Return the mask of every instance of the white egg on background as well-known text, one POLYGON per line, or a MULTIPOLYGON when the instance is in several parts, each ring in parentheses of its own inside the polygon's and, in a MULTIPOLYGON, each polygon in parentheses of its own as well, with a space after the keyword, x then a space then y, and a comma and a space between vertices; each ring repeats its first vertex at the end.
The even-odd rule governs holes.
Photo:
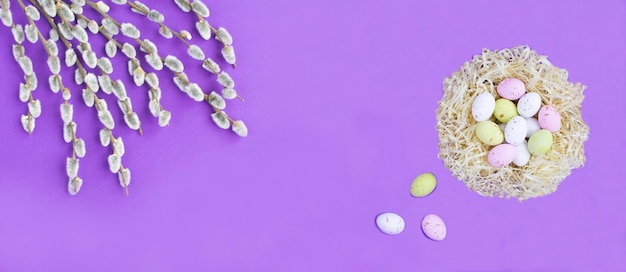
POLYGON ((489 93, 485 92, 478 95, 475 99, 472 105, 472 115, 474 119, 478 122, 484 121, 489 119, 492 115, 495 109, 495 100, 494 96, 489 93))
POLYGON ((402 217, 397 214, 389 212, 379 214, 376 219, 376 224, 379 229, 384 233, 390 235, 396 235, 402 233, 405 227, 405 223, 402 217))

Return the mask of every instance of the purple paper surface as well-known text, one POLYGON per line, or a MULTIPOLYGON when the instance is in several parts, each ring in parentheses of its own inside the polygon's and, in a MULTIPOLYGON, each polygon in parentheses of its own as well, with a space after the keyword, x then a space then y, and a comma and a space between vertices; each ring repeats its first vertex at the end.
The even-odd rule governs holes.
MULTIPOLYGON (((11 54, 11 29, 0 27, 1 90, 0 95, 0 271, 626 271, 626 184, 623 177, 626 127, 626 2, 618 1, 208 1, 211 24, 227 27, 233 36, 239 64, 235 70, 220 64, 235 78, 236 88, 246 102, 228 101, 227 113, 246 122, 251 134, 243 139, 212 124, 208 105, 194 102, 173 85, 169 71, 160 71, 163 105, 173 113, 172 125, 161 129, 147 111, 147 89, 133 86, 122 54, 115 58, 116 76, 124 81, 142 122, 143 137, 125 126, 112 96, 107 99, 117 121, 115 134, 123 137, 127 149, 122 162, 133 171, 128 197, 115 176, 109 172, 106 159, 111 150, 100 146, 97 133, 100 127, 94 109, 85 107, 70 72, 63 73, 64 81, 72 89, 78 133, 87 143, 87 156, 81 160, 79 175, 86 181, 77 196, 68 196, 65 160, 72 148, 63 141, 59 107, 61 96, 48 91, 46 57, 39 44, 25 46, 39 76, 39 88, 34 95, 42 101, 43 113, 32 136, 24 132, 18 118, 28 110, 18 98, 18 87, 23 75, 11 54), (591 129, 585 146, 587 165, 573 172, 553 194, 524 202, 479 196, 454 178, 438 158, 435 109, 442 94, 442 80, 484 48, 499 49, 523 44, 549 58, 555 66, 569 70, 570 81, 587 85, 581 114, 591 129), (420 219, 431 212, 441 216, 449 228, 446 240, 437 243, 421 234, 420 219), (404 217, 407 229, 398 236, 386 236, 375 227, 376 214, 393 211, 404 217), (422 172, 433 172, 439 179, 434 194, 418 199, 409 194, 411 180, 422 172)), ((218 89, 214 78, 187 56, 181 41, 160 39, 154 24, 125 9, 112 4, 112 15, 137 24, 143 35, 157 42, 161 55, 178 55, 185 63, 186 73, 207 90, 218 89)), ((165 14, 165 23, 176 29, 188 29, 196 36, 193 17, 178 10, 173 1, 145 1, 165 14)), ((212 58, 219 59, 219 46, 216 42, 194 39, 212 58)), ((25 23, 16 1, 11 1, 16 23, 25 23)), ((102 39, 95 39, 94 50, 103 57, 102 39)))

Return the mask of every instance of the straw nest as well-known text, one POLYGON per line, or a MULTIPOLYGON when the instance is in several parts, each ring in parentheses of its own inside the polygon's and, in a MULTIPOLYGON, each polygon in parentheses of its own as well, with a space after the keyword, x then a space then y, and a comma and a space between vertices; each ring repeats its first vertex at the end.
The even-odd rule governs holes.
POLYGON ((484 49, 480 55, 476 55, 471 62, 466 62, 460 69, 444 80, 443 89, 444 93, 437 110, 437 127, 439 138, 439 157, 455 177, 465 182, 469 189, 483 196, 515 197, 522 201, 529 198, 542 196, 556 191, 558 185, 570 174, 572 169, 582 167, 585 161, 583 142, 587 140, 589 128, 581 118, 581 106, 585 86, 568 82, 568 74, 566 70, 555 67, 548 60, 546 56, 541 56, 526 46, 519 46, 514 48, 495 51, 484 49), (527 165, 519 168, 513 164, 500 168, 494 168, 486 161, 490 147, 480 142, 475 135, 476 121, 472 118, 471 111, 473 101, 481 92, 488 92, 497 97, 496 87, 504 78, 515 77, 525 82, 528 91, 537 92, 541 97, 543 105, 553 105, 558 109, 562 119, 562 128, 553 134, 554 142, 549 152, 541 156, 532 156, 527 165))

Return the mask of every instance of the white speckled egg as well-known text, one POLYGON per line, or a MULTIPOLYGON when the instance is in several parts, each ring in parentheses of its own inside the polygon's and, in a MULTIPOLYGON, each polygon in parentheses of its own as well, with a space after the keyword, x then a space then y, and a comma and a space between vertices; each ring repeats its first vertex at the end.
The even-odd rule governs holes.
POLYGON ((478 122, 484 121, 489 119, 493 113, 495 109, 495 98, 489 93, 485 92, 478 95, 475 99, 472 106, 472 115, 474 119, 478 122))
POLYGON ((516 153, 515 157, 513 161, 514 164, 521 167, 522 166, 526 165, 529 161, 530 157, 530 152, 528 151, 527 142, 528 141, 524 140, 523 143, 518 144, 516 147, 516 153))
POLYGON ((387 212, 388 213, 383 213, 377 216, 376 220, 376 224, 379 229, 384 233, 390 235, 396 235, 402 233, 405 227, 405 223, 402 217, 395 213, 387 212))
POLYGON ((509 100, 516 100, 526 93, 526 90, 524 82, 516 78, 507 78, 498 84, 497 88, 497 92, 500 96, 509 100))
POLYGON ((558 111, 555 107, 548 105, 541 107, 538 117, 539 126, 544 129, 548 130, 551 132, 555 132, 559 130, 561 126, 561 119, 560 115, 558 111))
POLYGON ((507 123, 504 131, 505 141, 510 144, 517 145, 523 142, 526 136, 527 132, 527 124, 525 118, 520 116, 515 116, 507 123))
POLYGON ((516 146, 509 144, 500 144, 491 149, 491 150, 488 154, 488 161, 490 165, 497 168, 505 166, 510 164, 514 159, 516 155, 516 146))
POLYGON ((529 117, 531 118, 526 118, 527 128, 526 138, 528 138, 535 132, 541 129, 540 127, 537 119, 533 117, 529 117))
POLYGON ((538 112, 541 107, 541 98, 539 94, 535 92, 530 92, 523 95, 519 100, 517 104, 517 109, 520 116, 526 117, 530 117, 534 116, 538 112))
POLYGON ((433 214, 427 214, 422 220, 422 229, 425 235, 429 238, 436 241, 440 241, 446 238, 447 233, 447 229, 445 224, 442 219, 438 216, 433 214))

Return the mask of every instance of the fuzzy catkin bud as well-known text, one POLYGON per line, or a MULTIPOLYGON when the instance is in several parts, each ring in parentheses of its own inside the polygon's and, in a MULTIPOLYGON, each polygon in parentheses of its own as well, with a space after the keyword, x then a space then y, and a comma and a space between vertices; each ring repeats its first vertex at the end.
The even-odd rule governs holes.
POLYGON ((141 51, 149 54, 158 52, 158 49, 155 44, 151 41, 147 39, 144 39, 140 48, 141 51))
POLYGON ((196 13, 202 17, 206 18, 210 16, 210 14, 209 10, 205 4, 199 0, 194 0, 194 1, 191 6, 192 10, 196 13))
POLYGON ((129 112, 132 112, 132 104, 129 96, 124 100, 118 100, 117 102, 121 112, 125 114, 129 112))
POLYGON ((235 89, 231 88, 226 88, 222 89, 222 96, 226 99, 233 99, 237 97, 237 93, 236 93, 235 89))
POLYGON ((204 100, 204 94, 201 89, 196 83, 192 83, 187 86, 187 93, 189 96, 189 97, 198 102, 200 102, 204 100))
POLYGON ((174 56, 170 55, 167 55, 165 59, 165 66, 166 66, 172 71, 178 73, 182 72, 184 70, 184 66, 182 62, 179 59, 174 56))
POLYGON ((13 23, 12 15, 11 10, 7 8, 8 9, 0 9, 0 17, 3 23, 6 27, 10 27, 13 23))
POLYGON ((98 76, 98 80, 99 84, 105 94, 110 94, 114 91, 110 77, 107 75, 101 75, 103 76, 98 76))
POLYGON ((60 109, 61 117, 64 123, 68 123, 72 121, 73 117, 73 105, 68 103, 64 103, 60 105, 60 109))
POLYGON ((234 121, 232 125, 232 131, 236 133, 238 136, 242 137, 246 137, 248 134, 248 130, 246 126, 243 121, 239 120, 235 121, 234 121))
POLYGON ((164 65, 161 59, 156 53, 151 53, 153 54, 149 54, 145 55, 146 62, 154 69, 158 71, 162 70, 164 65))
POLYGON ((133 39, 136 39, 140 37, 140 32, 133 24, 129 23, 125 23, 121 24, 121 30, 123 35, 133 39))
POLYGON ((73 158, 67 158, 66 163, 66 172, 68 176, 68 177, 72 178, 76 177, 78 172, 79 166, 79 159, 73 158))
POLYGON ((93 51, 89 50, 85 50, 84 52, 83 50, 82 56, 85 63, 89 68, 95 68, 97 64, 97 59, 96 55, 93 51))
POLYGON ((96 34, 99 32, 99 26, 96 21, 92 20, 91 20, 87 23, 87 27, 91 33, 96 34))
POLYGON ((159 80, 158 76, 154 73, 153 74, 152 72, 145 75, 145 80, 151 88, 158 88, 159 86, 159 80))
POLYGON ((51 17, 56 17, 57 13, 57 8, 56 8, 54 0, 42 0, 37 2, 39 2, 39 3, 43 8, 46 13, 51 17))
POLYGON ((25 75, 33 75, 33 68, 31 59, 28 56, 24 55, 26 56, 22 56, 19 61, 19 64, 25 75))
POLYGON ((31 90, 28 88, 22 83, 20 83, 19 92, 19 98, 21 102, 27 102, 30 98, 31 94, 31 90))
POLYGON ((85 77, 84 76, 84 81, 87 86, 91 91, 96 92, 99 90, 99 86, 97 78, 93 73, 87 73, 85 77))
POLYGON ((103 57, 98 60, 98 67, 106 74, 110 74, 113 72, 113 68, 111 63, 109 59, 104 57, 103 57))
POLYGON ((59 58, 56 56, 49 56, 47 62, 48 66, 50 70, 53 74, 59 74, 61 69, 60 62, 59 58))
POLYGON ((111 114, 108 110, 98 111, 98 117, 102 124, 108 129, 114 129, 115 125, 113 118, 111 114))
POLYGON ((87 33, 84 28, 77 26, 76 26, 72 28, 72 34, 78 41, 82 43, 86 43, 88 41, 88 37, 87 33))
POLYGON ((122 187, 126 188, 129 186, 131 178, 131 174, 130 169, 126 168, 122 168, 118 173, 119 180, 122 187))
POLYGON ((164 16, 158 11, 153 9, 148 12, 147 16, 149 19, 150 20, 154 22, 161 23, 164 21, 164 16))
POLYGON ((61 22, 59 22, 58 24, 57 22, 57 27, 61 35, 62 36, 68 40, 72 40, 74 38, 72 34, 71 33, 71 29, 69 25, 61 22))
POLYGON ((127 94, 124 83, 120 80, 118 79, 112 84, 113 90, 114 95, 120 100, 124 100, 127 98, 127 94))
POLYGON ((92 108, 95 102, 95 98, 94 94, 91 90, 87 89, 83 89, 82 95, 85 105, 92 108))
POLYGON ((203 60, 205 57, 205 55, 201 48, 196 45, 190 45, 190 46, 187 51, 189 55, 190 56, 195 59, 199 60, 203 60))
POLYGON ((11 29, 14 39, 17 43, 23 43, 23 42, 25 38, 23 27, 21 24, 16 24, 18 25, 13 25, 13 27, 11 29))
POLYGON ((128 127, 133 130, 138 130, 140 127, 141 123, 139 119, 137 114, 134 112, 129 113, 124 115, 124 119, 128 127))
POLYGON ((77 68, 75 71, 74 75, 75 83, 78 85, 82 84, 84 82, 84 78, 80 70, 80 69, 77 68))
POLYGON ((212 30, 211 30, 209 25, 207 21, 204 20, 196 22, 196 28, 202 39, 207 40, 211 39, 212 30))
POLYGON ((132 59, 136 57, 136 51, 134 47, 128 43, 124 43, 122 47, 122 51, 128 58, 132 59))
POLYGON ((211 117, 215 124, 220 128, 224 129, 228 129, 230 126, 230 122, 227 118, 225 114, 221 111, 211 114, 211 117))
POLYGON ((226 61, 228 63, 232 65, 234 65, 236 62, 236 57, 234 49, 234 47, 230 45, 222 48, 221 52, 223 57, 226 61))
POLYGON ((148 6, 143 3, 139 1, 134 1, 133 3, 138 7, 136 8, 132 8, 133 11, 138 13, 140 14, 144 14, 144 13, 149 11, 150 9, 148 6))
POLYGON ((164 26, 160 26, 159 30, 159 34, 165 38, 167 39, 171 39, 173 36, 173 32, 168 28, 164 26))
POLYGON ((29 115, 21 115, 21 121, 23 128, 26 132, 31 133, 34 131, 35 125, 35 118, 33 118, 29 115))
POLYGON ((67 67, 73 66, 76 62, 77 60, 77 56, 75 52, 72 48, 68 48, 65 52, 65 63, 67 67))
POLYGON ((69 178, 68 185, 68 193, 71 195, 76 195, 80 190, 83 184, 83 180, 81 178, 77 177, 72 177, 74 178, 69 178))
POLYGON ((234 88, 235 84, 231 77, 225 72, 221 72, 218 76, 217 80, 223 87, 230 88, 234 88))
POLYGON ((223 110, 226 106, 225 100, 218 94, 214 91, 213 91, 208 95, 207 99, 208 103, 214 107, 218 109, 223 110))
POLYGON ((121 157, 116 154, 112 154, 110 155, 109 155, 107 160, 109 165, 109 169, 112 173, 116 173, 120 170, 121 162, 121 157))
POLYGON ((226 45, 232 45, 233 39, 232 41, 232 37, 230 34, 225 28, 221 27, 217 29, 216 38, 226 45))
POLYGON ((63 135, 64 140, 66 143, 70 143, 72 140, 74 136, 74 131, 76 131, 76 123, 72 121, 71 122, 65 123, 64 122, 63 135))
POLYGON ((49 51, 51 55, 58 55, 58 47, 55 41, 51 39, 46 41, 44 47, 45 45, 46 50, 48 50, 49 51))
POLYGON ((113 145, 114 153, 120 156, 122 158, 125 153, 125 148, 124 143, 122 137, 116 138, 114 142, 113 140, 113 145))
POLYGON ((166 110, 163 110, 159 112, 159 118, 158 123, 159 121, 159 126, 163 127, 168 126, 171 118, 171 114, 170 112, 166 110))
POLYGON ((183 11, 186 12, 190 12, 191 10, 191 6, 187 3, 190 3, 186 0, 175 0, 176 5, 183 11))
POLYGON ((29 25, 26 25, 24 30, 25 32, 26 38, 29 42, 34 43, 38 41, 38 32, 37 28, 33 25, 29 25))
POLYGON ((221 70, 219 66, 216 62, 209 58, 206 58, 208 59, 204 60, 202 67, 208 71, 213 73, 216 74, 220 72, 221 70))
POLYGON ((120 31, 118 27, 112 20, 108 18, 104 18, 101 22, 101 24, 105 30, 111 34, 111 36, 114 36, 120 33, 118 32, 120 31))
POLYGON ((154 117, 158 117, 160 113, 161 109, 161 107, 158 101, 156 100, 150 100, 149 104, 148 104, 150 112, 154 117))
POLYGON ((62 2, 60 2, 60 4, 57 8, 58 15, 59 15, 66 20, 72 22, 75 20, 75 16, 73 12, 71 10, 68 5, 62 2))
POLYGON ((105 13, 109 12, 110 11, 110 7, 105 3, 101 1, 98 1, 96 4, 96 6, 97 8, 105 13))
POLYGON ((111 140, 109 130, 105 128, 104 128, 99 131, 99 137, 101 145, 105 147, 109 145, 111 140))
POLYGON ((86 155, 86 150, 85 143, 83 139, 76 139, 78 140, 74 141, 73 146, 74 152, 75 152, 77 157, 82 158, 86 155))
POLYGON ((49 78, 49 84, 50 88, 53 93, 58 93, 61 87, 61 76, 59 75, 51 75, 49 78))
POLYGON ((117 47, 114 41, 113 40, 109 40, 105 45, 105 50, 106 54, 109 58, 113 58, 116 55, 117 51, 117 47))
MULTIPOLYGON (((73 13, 77 15, 81 15, 83 12, 83 7, 79 5, 74 5, 76 4, 72 5, 71 5, 70 9, 73 13)), ((83 17, 79 18, 80 19, 83 17)))
POLYGON ((142 86, 145 82, 145 72, 141 67, 137 67, 133 72, 132 74, 133 76, 133 80, 136 86, 142 86))
POLYGON ((31 5, 27 5, 25 9, 25 14, 34 21, 36 21, 40 20, 40 13, 38 9, 31 5))
POLYGON ((30 75, 28 75, 25 77, 26 83, 32 91, 36 89, 38 85, 38 81, 36 75, 34 74, 30 75))
POLYGON ((28 110, 30 114, 33 118, 38 118, 41 114, 41 104, 39 100, 34 100, 28 103, 28 110))

